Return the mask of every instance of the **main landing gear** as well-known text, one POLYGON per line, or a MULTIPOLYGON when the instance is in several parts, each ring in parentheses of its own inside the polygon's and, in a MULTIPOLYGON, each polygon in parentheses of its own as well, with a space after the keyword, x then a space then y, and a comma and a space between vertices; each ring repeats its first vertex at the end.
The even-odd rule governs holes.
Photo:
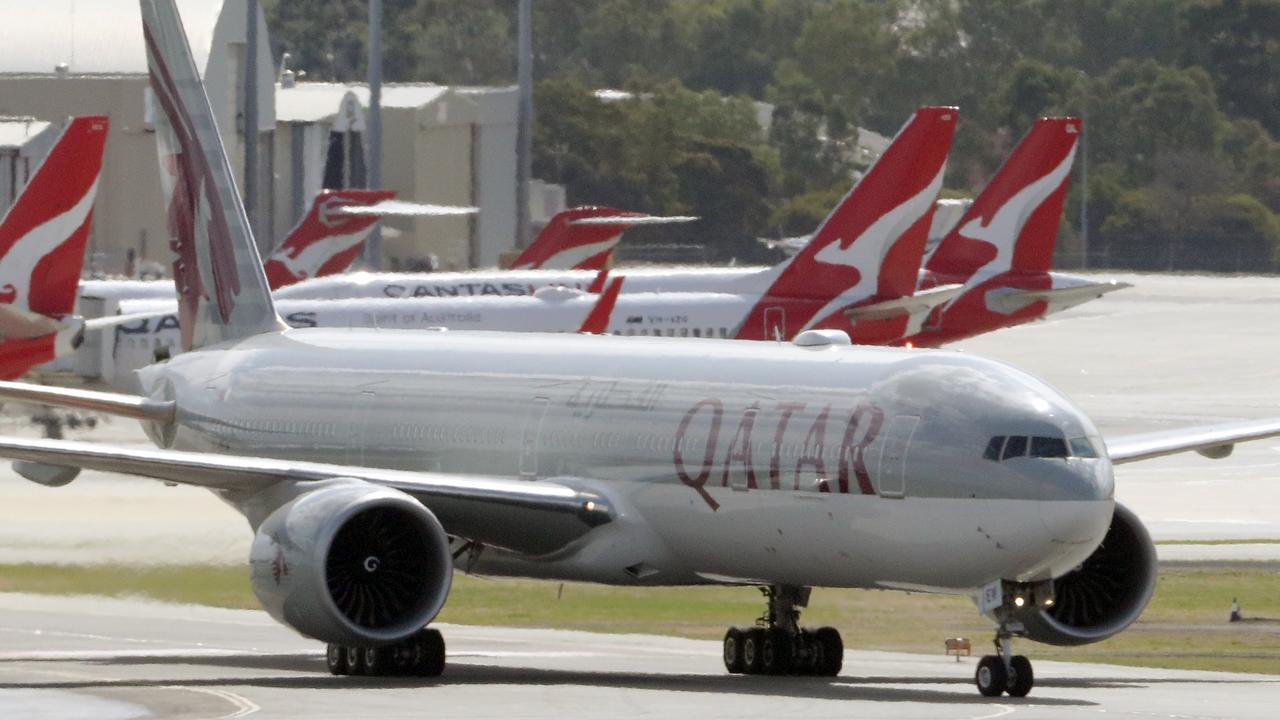
POLYGON ((1023 655, 1012 655, 1012 636, 1002 628, 998 631, 994 643, 998 654, 984 656, 979 661, 975 675, 975 681, 980 693, 987 697, 997 697, 1006 692, 1011 697, 1025 697, 1034 686, 1034 675, 1030 661, 1023 655))
POLYGON ((443 672, 446 662, 446 649, 444 639, 438 630, 425 628, 406 640, 390 645, 375 647, 351 647, 332 644, 327 645, 326 661, 329 672, 334 675, 401 676, 436 677, 443 672))
POLYGON ((758 620, 756 626, 746 628, 732 627, 725 634, 722 657, 729 673, 757 675, 797 675, 834 677, 839 674, 843 659, 843 643, 839 632, 832 627, 799 628, 800 608, 807 606, 811 588, 779 585, 761 588, 767 599, 768 607, 765 615, 758 620))

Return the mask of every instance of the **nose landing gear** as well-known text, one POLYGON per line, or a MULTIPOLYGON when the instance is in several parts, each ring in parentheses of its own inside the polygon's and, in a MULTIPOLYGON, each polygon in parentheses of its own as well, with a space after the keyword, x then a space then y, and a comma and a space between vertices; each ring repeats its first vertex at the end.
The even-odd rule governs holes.
POLYGON ((839 632, 832 627, 804 628, 799 627, 800 608, 807 606, 811 588, 779 585, 761 588, 767 600, 767 610, 754 627, 732 627, 725 634, 723 648, 723 657, 726 669, 733 674, 772 675, 837 676, 841 670, 843 658, 843 643, 839 632))
POLYGON ((997 697, 1005 693, 1012 697, 1025 697, 1031 690, 1034 684, 1034 674, 1029 659, 1021 655, 1012 655, 1012 635, 1002 628, 998 631, 994 643, 998 654, 984 656, 979 661, 975 675, 975 682, 980 693, 987 697, 997 697))

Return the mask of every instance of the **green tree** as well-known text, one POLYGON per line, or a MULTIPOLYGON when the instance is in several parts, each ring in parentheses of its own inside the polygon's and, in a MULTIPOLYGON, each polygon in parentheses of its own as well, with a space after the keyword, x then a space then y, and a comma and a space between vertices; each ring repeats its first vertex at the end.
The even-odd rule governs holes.
POLYGON ((1274 136, 1280 135, 1280 0, 1190 0, 1184 10, 1186 31, 1185 62, 1206 68, 1223 100, 1223 109, 1232 116, 1257 119, 1274 136))

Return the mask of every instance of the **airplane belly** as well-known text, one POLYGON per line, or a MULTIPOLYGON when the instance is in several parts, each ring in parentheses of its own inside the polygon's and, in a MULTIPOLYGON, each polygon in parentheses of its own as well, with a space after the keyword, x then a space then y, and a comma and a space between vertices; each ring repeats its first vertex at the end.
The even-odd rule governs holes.
POLYGON ((1027 580, 1043 576, 1046 556, 1060 557, 1063 550, 1041 536, 1035 501, 1015 500, 987 503, 960 500, 815 497, 794 493, 715 493, 722 507, 713 514, 688 502, 676 487, 646 486, 632 497, 638 512, 627 522, 597 528, 569 553, 549 558, 524 558, 508 553, 483 553, 461 568, 475 573, 634 585, 742 584, 787 584, 844 588, 901 589, 965 594, 999 578, 1027 580))

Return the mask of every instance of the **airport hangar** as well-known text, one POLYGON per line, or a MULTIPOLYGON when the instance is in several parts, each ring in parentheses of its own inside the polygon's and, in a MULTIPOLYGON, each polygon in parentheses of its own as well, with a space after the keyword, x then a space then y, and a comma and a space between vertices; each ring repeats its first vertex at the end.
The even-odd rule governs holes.
MULTIPOLYGON (((143 39, 135 0, 44 0, 0 23, 0 119, 0 170, 0 209, 3 213, 51 143, 58 127, 69 114, 105 114, 112 120, 89 245, 91 270, 107 274, 122 274, 129 249, 137 255, 139 268, 147 260, 166 265, 169 256, 143 39)), ((517 94, 515 88, 459 88, 425 84, 387 83, 383 91, 383 184, 405 200, 480 207, 477 217, 422 217, 384 221, 384 269, 420 269, 431 263, 443 270, 495 265, 515 244, 515 149, 517 94)), ((259 190, 256 229, 264 251, 286 234, 320 187, 363 186, 363 133, 369 89, 360 85, 293 82, 291 72, 278 77, 262 12, 258 19, 259 190)), ((243 65, 246 42, 246 0, 178 0, 234 170, 243 185, 243 65)), ((534 228, 564 206, 563 189, 534 182, 530 203, 534 228)))

